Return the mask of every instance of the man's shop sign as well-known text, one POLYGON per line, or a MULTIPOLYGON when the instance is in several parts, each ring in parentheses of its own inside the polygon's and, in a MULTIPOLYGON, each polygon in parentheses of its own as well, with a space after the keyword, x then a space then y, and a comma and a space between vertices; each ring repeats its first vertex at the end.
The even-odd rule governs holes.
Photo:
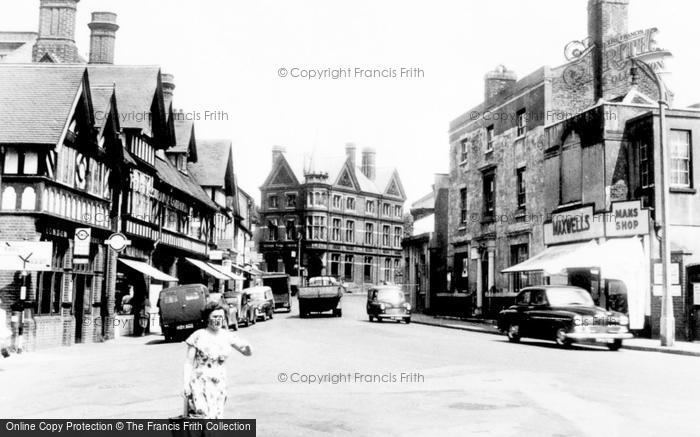
POLYGON ((640 201, 630 201, 628 202, 617 202, 612 204, 610 213, 606 214, 606 237, 618 237, 640 235, 649 233, 649 219, 648 210, 642 208, 640 201))

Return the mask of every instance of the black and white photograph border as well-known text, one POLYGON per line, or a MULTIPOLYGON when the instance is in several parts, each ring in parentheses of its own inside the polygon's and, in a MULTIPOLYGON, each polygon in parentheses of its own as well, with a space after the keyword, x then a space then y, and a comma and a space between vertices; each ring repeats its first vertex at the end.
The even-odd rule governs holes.
POLYGON ((700 384, 695 372, 700 354, 700 113, 697 5, 681 0, 400 1, 146 0, 0 0, 0 435, 11 437, 54 436, 552 436, 641 436, 698 435, 694 419, 700 384))

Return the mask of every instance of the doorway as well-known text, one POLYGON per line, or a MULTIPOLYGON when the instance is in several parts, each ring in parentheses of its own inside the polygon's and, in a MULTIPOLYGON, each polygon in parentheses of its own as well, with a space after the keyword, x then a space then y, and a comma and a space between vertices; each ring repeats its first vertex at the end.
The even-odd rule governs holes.
POLYGON ((688 326, 687 333, 688 341, 696 341, 700 340, 700 265, 696 265, 687 267, 687 296, 688 326))
POLYGON ((84 341, 83 334, 83 328, 86 323, 85 317, 91 317, 90 307, 92 296, 92 275, 73 274, 73 281, 74 294, 73 299, 73 310, 75 321, 75 343, 81 343, 84 341), (87 302, 88 308, 85 308, 87 302))

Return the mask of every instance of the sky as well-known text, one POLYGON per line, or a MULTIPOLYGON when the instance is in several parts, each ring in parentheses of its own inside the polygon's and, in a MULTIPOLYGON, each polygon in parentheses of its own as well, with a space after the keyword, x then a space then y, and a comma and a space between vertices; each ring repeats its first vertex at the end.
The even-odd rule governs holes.
MULTIPOLYGON (((227 138, 232 141, 239 184, 259 201, 259 189, 270 170, 272 145, 283 145, 291 155, 343 155, 346 142, 376 149, 378 166, 398 168, 410 204, 431 190, 435 174, 448 172, 448 123, 483 100, 483 75, 502 63, 522 77, 543 65, 556 66, 565 62, 564 47, 568 42, 586 37, 587 0, 509 0, 489 1, 441 0, 356 0, 349 2, 322 0, 81 0, 78 6, 76 41, 81 53, 88 58, 90 11, 113 11, 119 15, 115 63, 161 65, 164 71, 175 75, 175 106, 200 117, 195 129, 199 138, 227 138), (353 76, 335 79, 299 77, 304 71, 349 68, 353 76), (396 77, 356 77, 356 69, 394 69, 396 77), (402 67, 406 73, 420 69, 413 77, 400 77, 402 67), (207 112, 219 115, 206 121, 207 112)), ((680 107, 699 102, 697 43, 700 39, 700 26, 696 25, 699 3, 688 0, 630 0, 629 31, 659 27, 658 45, 674 53, 666 80, 680 107)), ((38 30, 39 0, 0 0, 0 30, 38 30)))

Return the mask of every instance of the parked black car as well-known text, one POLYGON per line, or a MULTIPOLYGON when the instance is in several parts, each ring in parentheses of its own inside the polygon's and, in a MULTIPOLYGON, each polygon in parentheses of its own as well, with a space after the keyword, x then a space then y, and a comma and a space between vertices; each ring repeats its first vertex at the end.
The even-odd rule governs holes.
POLYGON ((618 350, 622 345, 622 340, 634 337, 628 331, 629 320, 626 315, 596 307, 589 293, 582 288, 569 286, 537 286, 523 289, 516 298, 516 304, 500 312, 498 319, 498 329, 506 334, 511 342, 517 342, 523 337, 553 340, 563 348, 574 342, 604 342, 610 350, 618 350))

